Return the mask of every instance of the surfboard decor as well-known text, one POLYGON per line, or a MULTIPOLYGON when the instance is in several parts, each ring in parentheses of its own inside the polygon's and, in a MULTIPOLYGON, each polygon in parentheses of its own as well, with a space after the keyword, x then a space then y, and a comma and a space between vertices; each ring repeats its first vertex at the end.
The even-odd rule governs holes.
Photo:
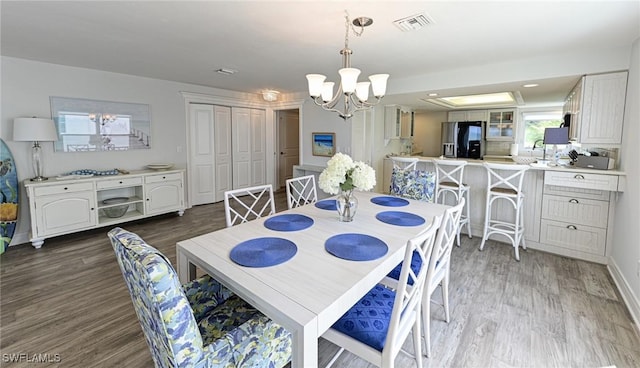
POLYGON ((15 231, 18 215, 18 204, 19 200, 18 185, 18 178, 14 159, 9 149, 3 140, 0 139, 0 232, 0 254, 4 253, 11 241, 15 231))

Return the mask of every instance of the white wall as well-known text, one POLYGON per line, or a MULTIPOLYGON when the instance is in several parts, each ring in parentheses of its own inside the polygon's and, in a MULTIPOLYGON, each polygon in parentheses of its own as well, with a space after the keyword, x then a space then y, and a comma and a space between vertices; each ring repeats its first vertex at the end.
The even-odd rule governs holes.
POLYGON ((442 154, 441 145, 441 123, 447 121, 447 112, 416 112, 414 119, 414 140, 417 146, 422 152, 422 156, 433 157, 437 157, 442 154))
POLYGON ((630 64, 623 131, 623 143, 620 155, 620 169, 626 173, 627 191, 619 195, 616 205, 614 232, 610 269, 629 306, 639 328, 640 328, 640 274, 640 243, 638 239, 638 228, 640 228, 640 178, 640 156, 637 151, 640 137, 640 38, 634 41, 630 64))
MULTIPOLYGON (((49 96, 72 97, 149 104, 151 109, 152 148, 148 150, 109 152, 84 152, 70 153, 54 152, 52 142, 42 143, 45 175, 54 176, 78 169, 94 169, 99 170, 117 168, 129 170, 143 169, 146 164, 157 162, 170 162, 181 168, 186 168, 186 133, 184 101, 179 92, 185 91, 259 101, 259 96, 193 85, 80 68, 70 67, 7 57, 2 57, 0 66, 2 76, 0 126, 1 137, 8 145, 14 156, 20 181, 33 176, 30 157, 32 144, 28 142, 12 142, 13 119, 17 117, 51 117, 49 96)), ((26 243, 30 222, 26 195, 21 190, 18 226, 12 244, 26 243)))

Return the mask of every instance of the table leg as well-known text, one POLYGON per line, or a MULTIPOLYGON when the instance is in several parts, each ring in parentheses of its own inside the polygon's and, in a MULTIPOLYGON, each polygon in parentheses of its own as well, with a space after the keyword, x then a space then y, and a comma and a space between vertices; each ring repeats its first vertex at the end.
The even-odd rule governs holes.
POLYGON ((181 283, 185 283, 195 279, 196 277, 196 266, 191 263, 186 255, 177 248, 177 268, 178 276, 181 283))
POLYGON ((314 318, 312 322, 305 326, 301 326, 297 331, 292 331, 292 337, 293 349, 291 367, 296 368, 300 367, 307 368, 316 368, 318 365, 318 339, 317 322, 314 318))

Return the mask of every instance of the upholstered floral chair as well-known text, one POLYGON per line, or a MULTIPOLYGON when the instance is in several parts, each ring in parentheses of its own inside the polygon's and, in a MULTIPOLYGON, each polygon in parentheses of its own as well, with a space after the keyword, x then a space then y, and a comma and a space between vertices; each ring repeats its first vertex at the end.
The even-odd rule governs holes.
POLYGON ((290 361, 292 345, 289 332, 269 319, 209 276, 205 276, 184 285, 180 284, 176 273, 166 257, 135 234, 116 227, 108 233, 148 344, 156 367, 282 367, 290 361))
POLYGON ((436 176, 434 172, 419 170, 410 170, 394 167, 392 172, 390 190, 390 194, 397 196, 429 202, 434 202, 435 185, 436 181, 436 176))

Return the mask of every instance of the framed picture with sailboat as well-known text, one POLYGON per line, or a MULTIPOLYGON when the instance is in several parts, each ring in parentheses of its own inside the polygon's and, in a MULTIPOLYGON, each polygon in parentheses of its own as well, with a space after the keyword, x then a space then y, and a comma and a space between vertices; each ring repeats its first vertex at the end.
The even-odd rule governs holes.
POLYGON ((312 135, 312 154, 315 156, 327 156, 332 157, 335 153, 335 133, 321 132, 313 132, 312 135))

